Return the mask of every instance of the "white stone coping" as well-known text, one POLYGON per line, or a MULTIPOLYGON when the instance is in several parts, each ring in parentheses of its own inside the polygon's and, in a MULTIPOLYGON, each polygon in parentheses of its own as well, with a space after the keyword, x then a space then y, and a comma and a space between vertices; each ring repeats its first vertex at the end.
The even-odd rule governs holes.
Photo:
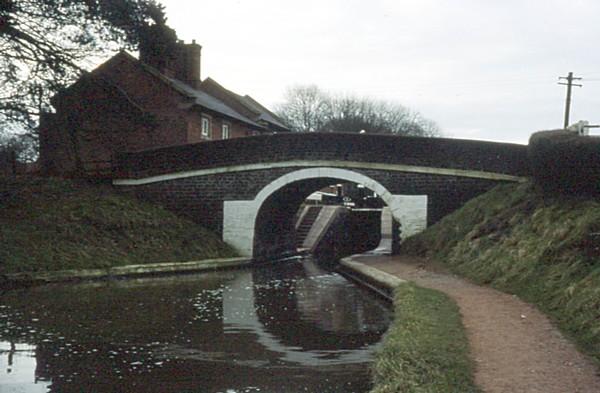
POLYGON ((524 177, 492 172, 473 170, 456 169, 397 164, 374 163, 366 162, 334 160, 293 160, 289 161, 236 165, 214 168, 185 171, 153 176, 137 179, 113 179, 113 185, 126 186, 133 186, 191 177, 259 170, 292 167, 330 167, 356 169, 369 169, 428 174, 474 178, 502 181, 525 182, 526 178, 524 177))

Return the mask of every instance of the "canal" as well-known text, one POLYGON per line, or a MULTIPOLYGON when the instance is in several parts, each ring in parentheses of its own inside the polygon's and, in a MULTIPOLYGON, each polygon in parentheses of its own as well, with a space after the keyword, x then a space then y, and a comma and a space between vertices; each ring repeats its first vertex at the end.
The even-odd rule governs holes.
POLYGON ((0 392, 278 392, 337 392, 352 393, 366 392, 371 388, 368 367, 391 318, 391 311, 387 304, 336 274, 323 270, 308 258, 249 270, 232 270, 191 275, 46 286, 8 292, 0 297, 0 392))

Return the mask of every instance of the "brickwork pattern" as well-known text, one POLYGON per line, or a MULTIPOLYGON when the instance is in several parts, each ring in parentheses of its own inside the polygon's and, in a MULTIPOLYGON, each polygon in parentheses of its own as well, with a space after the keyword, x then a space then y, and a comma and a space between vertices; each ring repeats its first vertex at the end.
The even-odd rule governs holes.
MULTIPOLYGON (((288 173, 302 169, 295 167, 217 174, 184 178, 123 188, 134 193, 139 197, 163 205, 168 209, 193 220, 220 234, 223 229, 223 200, 252 200, 265 186, 288 173)), ((497 185, 498 181, 462 177, 388 171, 368 169, 356 169, 355 171, 371 178, 386 187, 391 194, 416 195, 428 195, 428 225, 433 224, 444 216, 461 206, 467 201, 497 185)), ((326 186, 341 181, 334 178, 306 179, 305 180, 289 184, 273 194, 263 205, 258 215, 256 224, 255 254, 265 258, 283 254, 295 247, 294 226, 294 216, 302 201, 311 193, 326 186)))
POLYGON ((293 160, 330 160, 396 164, 492 172, 520 176, 528 175, 527 147, 523 145, 465 140, 437 138, 403 137, 384 135, 349 134, 341 133, 313 133, 307 134, 287 133, 283 134, 260 135, 255 137, 171 147, 142 152, 117 154, 115 165, 115 176, 122 178, 140 178, 169 173, 227 166, 288 161, 293 160))
MULTIPOLYGON (((365 167, 350 170, 377 182, 393 195, 427 195, 427 224, 431 225, 469 200, 495 186, 500 181, 470 177, 378 169, 374 169, 366 164, 377 163, 486 172, 523 176, 528 174, 527 147, 520 145, 447 139, 328 133, 324 134, 278 134, 203 143, 118 155, 114 169, 117 177, 133 179, 166 174, 236 165, 267 164, 264 169, 208 174, 154 182, 136 186, 123 186, 142 198, 161 204, 167 208, 200 223, 219 234, 223 233, 223 201, 251 201, 265 187, 286 174, 308 168, 299 167, 268 167, 270 163, 297 161, 317 161, 365 163, 365 167)), ((290 183, 275 191, 264 201, 256 217, 253 252, 256 258, 268 258, 295 250, 294 214, 306 196, 326 186, 345 181, 337 178, 314 178, 290 183)))

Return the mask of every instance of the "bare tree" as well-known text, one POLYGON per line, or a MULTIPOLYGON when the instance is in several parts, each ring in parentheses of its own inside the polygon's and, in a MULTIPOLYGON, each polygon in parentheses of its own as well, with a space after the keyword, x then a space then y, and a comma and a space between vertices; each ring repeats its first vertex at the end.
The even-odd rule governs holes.
POLYGON ((288 124, 293 131, 300 132, 313 132, 321 130, 325 119, 323 115, 326 112, 328 104, 328 97, 315 85, 310 85, 306 86, 297 86, 287 89, 285 96, 285 102, 276 109, 277 114, 288 124))
POLYGON ((148 32, 150 26, 165 24, 163 7, 154 0, 0 0, 0 87, 0 131, 9 132, 20 130, 35 139, 39 114, 51 110, 49 103, 50 97, 72 82, 83 73, 86 59, 103 54, 120 46, 135 48, 148 32))
POLYGON ((335 96, 322 92, 315 85, 309 86, 297 86, 287 90, 284 103, 277 108, 277 114, 285 120, 293 131, 308 132, 359 132, 422 136, 435 136, 440 134, 439 129, 434 122, 425 118, 417 112, 398 104, 386 101, 363 98, 348 95, 344 96, 335 96))

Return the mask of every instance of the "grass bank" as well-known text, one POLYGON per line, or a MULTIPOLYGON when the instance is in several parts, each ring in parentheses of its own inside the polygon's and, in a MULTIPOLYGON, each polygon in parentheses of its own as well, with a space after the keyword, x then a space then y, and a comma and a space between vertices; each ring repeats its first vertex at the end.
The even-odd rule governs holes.
POLYGON ((412 284, 402 284, 395 291, 395 319, 385 336, 382 348, 378 354, 373 366, 373 378, 375 386, 371 393, 393 393, 400 392, 411 393, 480 392, 473 383, 473 366, 468 353, 468 341, 465 334, 458 308, 454 302, 441 292, 418 287, 412 284))
POLYGON ((66 269, 86 269, 149 263, 183 261, 236 256, 235 252, 214 234, 191 221, 182 219, 161 208, 115 192, 110 186, 61 179, 28 178, 24 179, 0 179, 0 274, 30 271, 50 271, 66 269))
POLYGON ((562 330, 575 339, 583 351, 600 361, 600 201, 589 198, 560 195, 546 196, 530 184, 511 184, 499 186, 491 191, 472 200, 463 207, 420 234, 408 239, 403 245, 404 252, 437 259, 446 264, 454 271, 479 283, 483 283, 517 295, 527 301, 535 304, 552 318, 562 330))

